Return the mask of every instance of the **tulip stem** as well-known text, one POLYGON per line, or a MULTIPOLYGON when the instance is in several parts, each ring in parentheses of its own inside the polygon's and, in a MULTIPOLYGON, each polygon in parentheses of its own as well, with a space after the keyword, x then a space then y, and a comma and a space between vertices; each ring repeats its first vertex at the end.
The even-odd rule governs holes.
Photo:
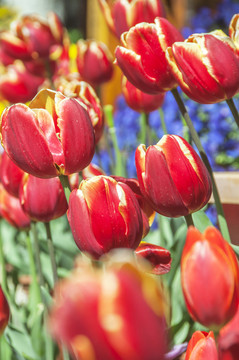
MULTIPOLYGON (((4 254, 3 247, 3 242, 1 228, 0 231, 0 257, 1 275, 1 283, 2 289, 6 296, 7 290, 7 280, 6 267, 4 254)), ((1 221, 0 223, 1 225, 1 221)))
POLYGON ((58 280, 57 270, 57 266, 55 258, 54 247, 50 226, 50 223, 48 222, 45 223, 45 227, 47 236, 47 241, 48 247, 51 263, 53 278, 53 280, 54 286, 58 280))
POLYGON ((192 216, 193 215, 189 214, 185 216, 184 217, 188 228, 191 226, 195 226, 193 220, 192 216))
POLYGON ((193 140, 197 148, 206 167, 210 175, 212 182, 213 190, 213 194, 216 207, 218 216, 218 220, 220 229, 225 240, 231 242, 228 228, 220 198, 215 180, 211 166, 207 156, 204 150, 199 137, 196 131, 188 113, 184 104, 176 88, 171 91, 177 103, 181 113, 186 122, 193 140))
POLYGON ((40 254, 40 250, 38 240, 38 238, 36 226, 36 222, 31 222, 31 228, 33 236, 35 252, 35 256, 36 260, 37 268, 39 276, 39 278, 40 286, 44 286, 44 280, 41 263, 40 254))
POLYGON ((114 123, 113 108, 111 105, 107 105, 105 106, 104 107, 104 111, 109 129, 109 132, 111 136, 112 141, 115 154, 115 175, 117 176, 121 176, 125 177, 126 176, 125 171, 125 169, 121 152, 119 148, 118 142, 116 134, 116 131, 114 123))
POLYGON ((226 101, 229 107, 231 112, 238 127, 239 129, 239 115, 236 107, 234 102, 232 98, 231 99, 227 99, 226 101))
POLYGON ((165 120, 164 113, 161 107, 160 109, 159 107, 158 112, 159 112, 161 125, 163 132, 165 135, 168 134, 167 128, 165 120))
POLYGON ((147 120, 147 114, 143 112, 140 115, 140 129, 139 140, 140 144, 145 144, 147 147, 147 125, 148 127, 147 120))
POLYGON ((69 180, 68 176, 64 175, 60 175, 59 178, 62 186, 64 190, 65 195, 67 202, 68 203, 69 203, 69 199, 71 191, 69 180))

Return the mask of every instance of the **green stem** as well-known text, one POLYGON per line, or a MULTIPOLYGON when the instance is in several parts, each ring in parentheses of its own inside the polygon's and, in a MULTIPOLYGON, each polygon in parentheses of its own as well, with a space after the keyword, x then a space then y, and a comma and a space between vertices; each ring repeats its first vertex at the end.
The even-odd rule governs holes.
POLYGON ((50 227, 50 223, 48 222, 46 223, 44 223, 46 231, 48 248, 50 257, 51 264, 53 277, 53 280, 54 286, 58 280, 57 269, 57 267, 55 257, 54 248, 51 231, 50 227))
POLYGON ((145 144, 147 146, 147 115, 146 113, 141 113, 140 116, 140 129, 139 140, 140 144, 145 144))
POLYGON ((190 226, 194 226, 194 224, 193 219, 191 214, 189 214, 185 216, 184 216, 188 229, 190 226))
POLYGON ((107 121, 107 123, 109 127, 109 132, 111 136, 112 141, 115 153, 115 175, 117 176, 121 176, 125 177, 126 176, 125 169, 121 152, 120 151, 116 134, 114 123, 113 111, 113 107, 111 105, 107 105, 104 107, 104 111, 107 121))
POLYGON ((213 194, 216 207, 217 210, 219 226, 223 236, 228 242, 231 242, 228 227, 226 222, 224 213, 223 209, 216 184, 212 169, 207 156, 204 150, 199 137, 190 118, 185 106, 176 88, 171 91, 177 103, 181 113, 185 120, 188 127, 193 140, 197 148, 206 167, 211 177, 213 189, 213 194))
POLYGON ((167 128, 165 120, 164 113, 162 109, 163 108, 159 108, 158 112, 159 110, 159 112, 161 124, 162 129, 164 134, 168 134, 167 128))
POLYGON ((44 278, 41 263, 40 255, 40 251, 38 237, 37 233, 36 222, 32 222, 31 224, 31 228, 33 236, 35 252, 35 256, 36 260, 37 268, 39 276, 39 278, 40 286, 44 286, 44 278))
POLYGON ((6 295, 8 291, 7 286, 7 279, 6 268, 4 252, 3 247, 2 233, 0 228, 0 257, 1 275, 1 283, 2 289, 5 294, 6 295))
POLYGON ((231 112, 238 127, 239 129, 239 115, 236 107, 234 102, 232 98, 231 99, 227 99, 226 101, 229 107, 231 112))
POLYGON ((66 175, 60 175, 59 178, 62 186, 64 190, 65 195, 67 202, 68 203, 69 203, 69 199, 71 191, 69 180, 68 176, 66 175))

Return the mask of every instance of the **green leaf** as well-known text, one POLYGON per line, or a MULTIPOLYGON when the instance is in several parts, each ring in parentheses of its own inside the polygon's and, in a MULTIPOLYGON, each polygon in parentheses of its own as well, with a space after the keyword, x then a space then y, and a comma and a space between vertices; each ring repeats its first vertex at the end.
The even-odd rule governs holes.
POLYGON ((207 227, 209 226, 213 226, 213 225, 208 217, 203 210, 200 210, 200 211, 193 213, 192 216, 194 223, 195 227, 201 232, 204 232, 207 227))

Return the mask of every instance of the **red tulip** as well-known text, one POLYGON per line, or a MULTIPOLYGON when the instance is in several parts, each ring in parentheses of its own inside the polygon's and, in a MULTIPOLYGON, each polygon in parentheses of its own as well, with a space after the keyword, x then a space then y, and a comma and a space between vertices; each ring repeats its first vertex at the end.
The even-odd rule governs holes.
POLYGON ((26 214, 33 220, 37 221, 48 222, 59 217, 60 217, 66 213, 68 206, 62 185, 59 178, 43 179, 38 178, 28 174, 26 174, 23 179, 21 185, 19 193, 19 198, 23 209, 26 214))
POLYGON ((6 298, 0 285, 0 336, 1 336, 5 329, 8 323, 10 315, 10 311, 8 303, 6 298))
POLYGON ((142 23, 132 27, 129 31, 122 34, 121 38, 122 46, 118 46, 115 53, 116 59, 116 63, 121 69, 123 73, 132 84, 143 92, 154 94, 155 93, 167 91, 177 86, 177 83, 174 77, 171 73, 166 57, 165 52, 168 46, 170 46, 176 41, 183 41, 183 37, 175 27, 167 20, 163 18, 156 18, 154 23, 142 23))
POLYGON ((239 308, 238 308, 236 313, 232 320, 228 323, 220 330, 218 342, 219 355, 219 359, 222 360, 238 360, 239 348, 239 308))
POLYGON ((30 227, 30 223, 31 223, 30 219, 25 213, 22 209, 20 202, 18 198, 9 194, 4 188, 2 184, 0 182, 0 213, 3 218, 11 225, 19 229, 27 229, 30 227))
POLYGON ((160 246, 143 242, 137 247, 135 251, 136 255, 148 260, 151 265, 152 266, 151 271, 153 274, 160 275, 168 273, 170 270, 172 261, 170 251, 167 250, 160 246))
POLYGON ((18 197, 19 193, 19 189, 24 173, 19 167, 15 165, 9 157, 6 152, 3 152, 0 165, 0 178, 1 182, 6 190, 12 195, 16 197, 18 197))
POLYGON ((105 176, 96 176, 87 180, 83 180, 80 185, 78 190, 73 190, 70 196, 69 203, 68 218, 75 242, 81 250, 96 258, 109 251, 114 248, 118 248, 122 247, 135 249, 139 244, 141 240, 143 231, 143 222, 140 207, 134 194, 128 186, 109 177, 105 176))
POLYGON ((181 277, 182 287, 187 308, 192 318, 207 327, 218 329, 231 319, 236 312, 239 302, 239 271, 237 259, 230 245, 225 241, 220 233, 216 228, 208 227, 202 235, 195 227, 190 227, 188 231, 186 241, 181 260, 181 277))
POLYGON ((149 94, 143 92, 137 88, 132 84, 128 81, 126 77, 123 77, 122 82, 122 90, 125 100, 129 107, 138 112, 142 112, 149 113, 161 107, 164 101, 165 95, 165 93, 149 94))
POLYGON ((91 177, 102 175, 106 175, 102 169, 100 167, 93 163, 90 163, 86 168, 82 170, 82 176, 84 180, 88 179, 89 178, 93 178, 91 177))
POLYGON ((235 14, 232 18, 230 23, 229 26, 229 35, 233 42, 236 47, 238 55, 239 55, 239 14, 235 14))
POLYGON ((83 80, 89 83, 94 87, 98 86, 105 82, 110 80, 112 76, 113 72, 113 66, 112 64, 113 60, 109 50, 105 44, 101 42, 93 40, 79 40, 77 43, 77 56, 76 61, 78 70, 83 80))
POLYGON ((30 100, 34 96, 35 96, 41 84, 44 82, 45 78, 41 76, 37 76, 29 72, 23 64, 20 61, 15 63, 4 68, 4 72, 1 76, 0 81, 0 98, 7 101, 11 103, 22 102, 26 102, 30 100))
POLYGON ((133 26, 139 23, 144 22, 152 23, 156 17, 164 17, 165 13, 162 1, 160 0, 116 0, 112 1, 108 0, 99 0, 100 5, 104 16, 108 25, 115 35, 119 38, 123 32, 127 31, 133 26))
POLYGON ((237 55, 235 46, 230 38, 225 35, 221 30, 206 34, 196 34, 192 35, 184 42, 179 42, 172 45, 172 47, 167 49, 167 58, 172 72, 183 91, 192 99, 200 103, 216 103, 233 97, 239 90, 239 59, 237 55))
POLYGON ((158 282, 152 277, 131 263, 122 264, 112 264, 110 268, 106 267, 105 271, 94 269, 81 261, 74 273, 67 279, 60 282, 54 292, 55 301, 50 316, 50 329, 57 341, 64 343, 76 360, 82 359, 127 360, 163 360, 166 349, 166 323, 165 319, 167 308, 166 301, 158 282))
POLYGON ((83 81, 73 80, 68 81, 65 79, 58 85, 58 89, 66 96, 73 97, 75 98, 86 106, 89 115, 94 129, 95 137, 95 142, 98 143, 102 135, 104 128, 104 116, 102 107, 94 89, 87 83, 83 81))
POLYGON ((21 104, 17 104, 10 107, 5 110, 2 116, 1 128, 2 140, 3 145, 10 158, 23 170, 35 176, 45 178, 55 177, 62 174, 67 175, 80 171, 90 163, 94 153, 94 134, 90 119, 85 109, 77 100, 68 98, 64 96, 60 93, 49 90, 41 90, 28 106, 21 104))
POLYGON ((164 216, 175 217, 187 215, 200 209, 207 204, 210 198, 212 190, 211 179, 205 166, 200 158, 192 147, 181 137, 174 135, 165 135, 157 144, 146 149, 145 145, 140 145, 136 150, 135 157, 137 173, 142 194, 146 197, 153 209, 164 216))
POLYGON ((196 331, 192 336, 188 344, 188 348, 187 348, 185 360, 204 360, 208 359, 213 360, 219 360, 218 356, 216 344, 214 336, 212 330, 208 333, 200 331, 196 331))

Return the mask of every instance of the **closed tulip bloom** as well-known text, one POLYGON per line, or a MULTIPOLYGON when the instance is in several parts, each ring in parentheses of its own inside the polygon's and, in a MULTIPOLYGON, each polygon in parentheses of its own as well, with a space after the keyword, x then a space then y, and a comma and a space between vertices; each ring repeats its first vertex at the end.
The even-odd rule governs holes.
POLYGON ((135 158, 137 174, 141 191, 155 211, 165 216, 172 217, 185 216, 198 210, 207 204, 210 198, 212 190, 211 180, 208 172, 204 164, 193 148, 184 139, 179 136, 173 135, 164 135, 156 145, 150 146, 146 149, 145 145, 141 145, 136 149, 135 158))
POLYGON ((77 43, 77 56, 76 61, 78 70, 83 80, 89 83, 94 87, 101 85, 101 84, 110 80, 113 74, 113 59, 111 54, 107 46, 103 43, 98 41, 92 40, 79 40, 77 43))
POLYGON ((8 323, 10 315, 10 311, 8 303, 3 291, 0 285, 0 336, 1 336, 5 329, 8 323))
POLYGON ((206 104, 215 103, 232 98, 239 90, 239 59, 237 55, 236 48, 231 39, 225 35, 222 31, 215 31, 207 34, 196 34, 192 35, 184 42, 177 42, 167 49, 167 57, 171 70, 180 86, 187 96, 195 101, 206 104))
POLYGON ((233 42, 236 47, 238 55, 239 55, 239 14, 235 14, 232 18, 230 23, 229 26, 229 35, 233 42))
POLYGON ((94 153, 94 131, 88 114, 86 110, 77 100, 63 96, 60 92, 56 92, 49 90, 41 90, 31 102, 28 106, 21 104, 15 104, 5 110, 2 116, 1 125, 1 138, 4 149, 12 160, 24 171, 30 174, 38 177, 47 178, 55 177, 59 175, 69 175, 80 171, 90 163, 94 153))
POLYGON ((102 10, 104 16, 109 27, 119 39, 121 34, 127 31, 138 23, 145 22, 152 23, 156 17, 164 17, 165 13, 162 1, 160 0, 112 0, 99 0, 99 3, 102 10))
POLYGON ((28 174, 26 174, 23 179, 21 185, 19 193, 19 197, 22 207, 24 211, 32 220, 37 221, 48 222, 61 216, 65 214, 67 210, 68 206, 62 185, 58 177, 49 179, 41 179, 28 174))
MULTIPOLYGON (((163 360, 167 348, 166 329, 166 318, 167 307, 162 287, 155 279, 137 267, 133 263, 117 264, 113 262, 109 268, 106 262, 106 270, 94 269, 88 264, 82 264, 82 259, 75 272, 67 279, 60 282, 54 292, 55 301, 50 314, 50 328, 53 336, 67 347, 76 360, 100 359, 109 360, 115 359, 122 360, 163 360)), ((119 254, 124 258, 125 254, 119 254)))
POLYGON ((128 81, 126 77, 123 77, 122 82, 122 92, 126 101, 129 107, 138 112, 142 112, 149 113, 161 107, 164 101, 165 95, 165 93, 149 94, 141 91, 128 81))
POLYGON ((69 203, 68 218, 73 235, 75 241, 80 250, 85 252, 97 259, 103 254, 115 248, 130 248, 135 249, 139 244, 141 240, 143 232, 143 223, 140 206, 132 190, 125 184, 117 181, 110 177, 104 176, 97 176, 87 180, 83 180, 80 185, 78 190, 73 190, 70 196, 69 203))
POLYGON ((185 360, 204 360, 208 359, 213 360, 219 360, 217 350, 215 339, 212 331, 208 332, 210 333, 200 331, 196 331, 192 336, 188 344, 185 360))
POLYGON ((135 251, 136 255, 141 257, 147 260, 151 265, 151 273, 155 274, 156 275, 162 275, 168 273, 170 270, 172 261, 170 251, 160 246, 148 243, 142 242, 140 244, 135 251))
POLYGON ((219 359, 222 360, 238 360, 239 348, 239 307, 235 315, 230 322, 227 323, 220 331, 218 341, 219 359))
POLYGON ((3 152, 0 164, 0 179, 2 184, 7 191, 12 195, 16 197, 18 197, 19 193, 19 189, 24 173, 18 166, 17 167, 9 157, 6 152, 3 152))
POLYGON ((2 184, 0 184, 0 213, 3 218, 11 225, 18 229, 29 229, 30 227, 31 220, 23 210, 21 206, 19 198, 16 197, 9 194, 4 188, 2 184))
POLYGON ((177 86, 177 83, 174 77, 171 73, 165 53, 167 47, 172 45, 176 41, 183 41, 184 39, 177 29, 167 20, 163 18, 156 18, 154 23, 140 23, 133 27, 127 32, 123 33, 121 37, 122 46, 118 46, 115 51, 116 63, 121 69, 126 78, 137 88, 144 92, 153 94, 155 93, 167 91, 177 86))
POLYGON ((216 228, 208 227, 202 235, 195 227, 190 227, 188 231, 186 241, 181 260, 181 278, 183 293, 188 311, 192 318, 210 329, 219 329, 234 316, 237 310, 239 302, 239 271, 237 259, 231 247, 223 238, 221 234, 216 228))

